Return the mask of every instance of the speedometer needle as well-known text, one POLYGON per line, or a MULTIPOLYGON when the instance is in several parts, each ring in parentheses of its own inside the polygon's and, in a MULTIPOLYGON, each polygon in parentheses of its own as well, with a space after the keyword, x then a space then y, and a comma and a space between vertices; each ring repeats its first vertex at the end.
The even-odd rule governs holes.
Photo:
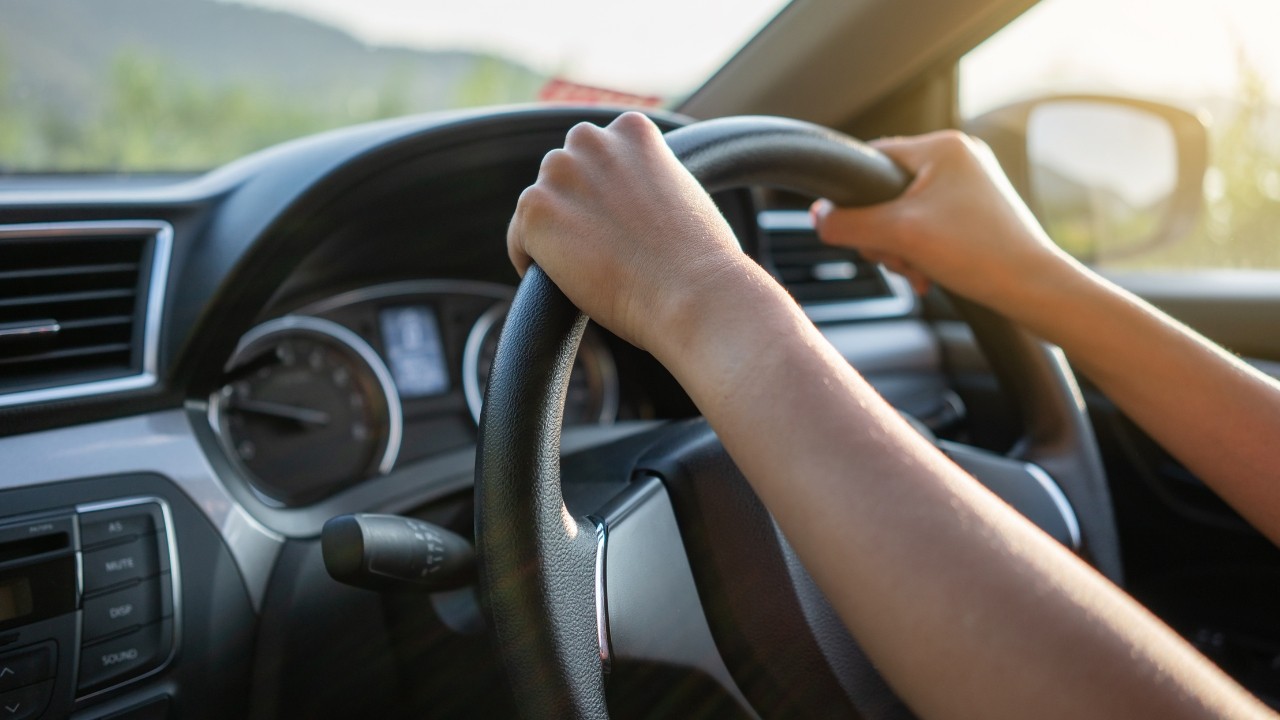
POLYGON ((330 419, 330 415, 323 411, 270 401, 249 399, 239 399, 230 405, 230 409, 255 414, 296 421, 301 424, 322 427, 328 426, 330 419))

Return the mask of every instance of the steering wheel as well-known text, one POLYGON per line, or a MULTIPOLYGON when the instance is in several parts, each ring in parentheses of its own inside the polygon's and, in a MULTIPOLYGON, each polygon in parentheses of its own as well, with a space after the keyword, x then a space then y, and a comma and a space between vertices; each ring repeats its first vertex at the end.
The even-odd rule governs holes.
MULTIPOLYGON (((629 663, 682 666, 720 690, 736 714, 768 716, 909 718, 811 580, 704 420, 681 421, 566 461, 562 487, 561 416, 574 357, 587 319, 535 265, 520 284, 498 344, 481 417, 475 493, 476 536, 482 593, 500 655, 521 711, 531 718, 607 718, 606 677, 629 663)), ((1114 580, 1120 581, 1119 552, 1107 484, 1079 390, 1063 355, 989 310, 952 297, 1019 410, 1025 434, 1007 456, 955 445, 944 448, 959 463, 1114 580)), ((712 119, 672 131, 665 138, 680 159, 709 192, 745 186, 771 186, 856 207, 895 198, 911 179, 884 155, 846 136, 802 121, 763 117, 712 119)))

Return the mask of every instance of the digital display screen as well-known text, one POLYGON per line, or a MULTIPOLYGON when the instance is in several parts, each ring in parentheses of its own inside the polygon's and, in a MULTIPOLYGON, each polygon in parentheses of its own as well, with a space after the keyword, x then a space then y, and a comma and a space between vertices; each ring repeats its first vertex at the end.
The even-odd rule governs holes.
POLYGON ((0 623, 23 617, 32 613, 33 609, 33 597, 31 583, 27 576, 0 581, 0 623))
POLYGON ((389 367, 402 398, 416 398, 441 394, 449 390, 449 375, 443 349, 438 321, 435 312, 428 306, 406 306, 382 309, 379 318, 383 341, 389 367))

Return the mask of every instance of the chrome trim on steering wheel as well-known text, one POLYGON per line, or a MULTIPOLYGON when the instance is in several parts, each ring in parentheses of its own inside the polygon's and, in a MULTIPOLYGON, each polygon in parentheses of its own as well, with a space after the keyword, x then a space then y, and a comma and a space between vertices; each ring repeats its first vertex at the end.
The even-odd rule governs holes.
POLYGON ((606 577, 606 565, 608 530, 607 524, 599 518, 588 517, 595 526, 597 538, 597 553, 595 563, 594 580, 595 602, 598 646, 602 672, 607 674, 611 671, 612 661, 611 644, 609 634, 606 577))
POLYGON ((1071 541, 1072 550, 1079 551, 1083 547, 1082 535, 1078 519, 1073 507, 1060 487, 1044 469, 1033 463, 1028 462, 1024 464, 1025 472, 1039 484, 1053 503, 1064 521, 1071 541))

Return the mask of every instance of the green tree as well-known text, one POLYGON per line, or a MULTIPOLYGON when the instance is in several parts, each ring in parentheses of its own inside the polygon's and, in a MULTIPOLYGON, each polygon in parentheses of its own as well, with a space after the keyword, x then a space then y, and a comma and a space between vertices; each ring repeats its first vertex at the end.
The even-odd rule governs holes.
POLYGON ((1280 268, 1280 134, 1275 126, 1276 112, 1271 102, 1272 94, 1265 77, 1240 46, 1237 51, 1238 82, 1230 113, 1218 119, 1210 129, 1210 157, 1212 166, 1206 179, 1205 205, 1198 227, 1185 238, 1124 262, 1123 266, 1176 268, 1280 268))

